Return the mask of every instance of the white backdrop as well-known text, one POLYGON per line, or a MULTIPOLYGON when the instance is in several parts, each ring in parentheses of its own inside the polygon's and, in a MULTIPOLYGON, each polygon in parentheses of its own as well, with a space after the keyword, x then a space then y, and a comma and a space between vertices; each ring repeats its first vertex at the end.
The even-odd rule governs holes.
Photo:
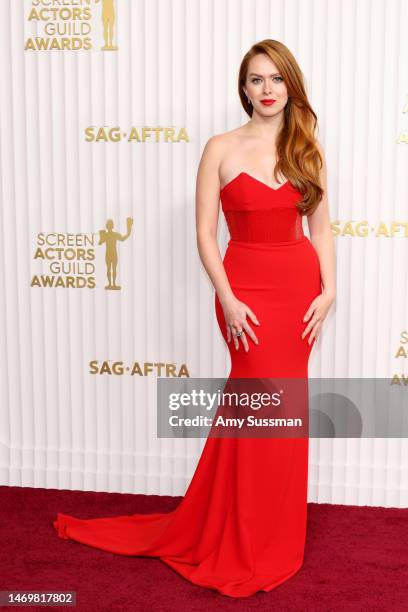
MULTIPOLYGON (((311 357, 309 375, 319 377, 383 377, 400 384, 408 384, 408 287, 407 278, 408 242, 408 78, 408 0, 306 0, 302 1, 242 0, 116 0, 113 39, 104 41, 102 20, 110 6, 94 0, 65 0, 64 13, 51 12, 50 0, 1 0, 0 41, 0 284, 0 484, 42 487, 183 495, 205 441, 156 439, 156 377, 183 373, 193 377, 228 376, 230 360, 213 311, 213 289, 200 262, 196 248, 194 199, 196 170, 204 144, 210 136, 246 122, 237 94, 237 73, 242 56, 256 40, 278 38, 293 51, 305 75, 309 97, 317 114, 328 167, 328 194, 337 254, 337 299, 311 357), (108 290, 105 261, 108 246, 97 242, 109 218, 124 237, 128 218, 134 219, 129 238, 117 241, 119 289, 108 290)), ((309 501, 408 507, 408 445, 406 439, 310 440, 309 501)), ((224 218, 220 215, 220 245, 224 253, 228 237, 224 218)))

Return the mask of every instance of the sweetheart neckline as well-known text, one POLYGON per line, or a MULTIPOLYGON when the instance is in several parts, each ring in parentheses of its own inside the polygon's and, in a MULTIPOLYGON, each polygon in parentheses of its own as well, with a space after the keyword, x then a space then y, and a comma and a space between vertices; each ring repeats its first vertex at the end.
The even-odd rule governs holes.
POLYGON ((224 187, 220 189, 220 194, 229 186, 238 179, 241 175, 245 175, 260 184, 274 192, 276 192, 283 188, 285 185, 289 183, 289 180, 287 180, 278 187, 274 188, 268 185, 267 184, 248 173, 244 171, 242 171, 227 183, 224 186, 224 187))

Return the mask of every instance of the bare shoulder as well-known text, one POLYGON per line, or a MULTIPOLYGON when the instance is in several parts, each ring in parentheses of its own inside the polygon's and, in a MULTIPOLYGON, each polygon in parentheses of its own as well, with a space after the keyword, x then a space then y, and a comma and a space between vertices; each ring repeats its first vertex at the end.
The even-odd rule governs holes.
POLYGON ((223 133, 216 134, 210 137, 206 143, 202 152, 201 165, 211 166, 214 169, 220 170, 219 169, 225 158, 228 158, 230 151, 236 150, 240 138, 242 137, 240 132, 241 128, 237 128, 223 133))
POLYGON ((206 143, 203 150, 203 157, 210 155, 216 157, 220 155, 224 147, 224 143, 223 134, 218 135, 214 135, 209 138, 206 143))
POLYGON ((204 150, 209 150, 215 154, 219 153, 221 155, 227 149, 235 143, 239 138, 241 134, 240 130, 243 128, 239 127, 229 131, 217 134, 210 137, 205 146, 204 150))

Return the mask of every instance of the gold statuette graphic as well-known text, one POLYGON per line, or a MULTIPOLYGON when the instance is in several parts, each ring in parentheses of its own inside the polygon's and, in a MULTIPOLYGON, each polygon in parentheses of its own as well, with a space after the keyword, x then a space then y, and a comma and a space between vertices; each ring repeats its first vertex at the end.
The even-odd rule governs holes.
MULTIPOLYGON (((115 18, 115 11, 114 0, 102 0, 102 16, 104 39, 105 43, 103 47, 100 48, 103 50, 116 50, 119 48, 115 45, 113 45, 114 30, 115 18)), ((95 0, 96 4, 101 0, 95 0)))
POLYGON ((131 234, 133 223, 133 218, 129 217, 127 219, 127 232, 124 236, 117 232, 113 231, 114 224, 112 219, 107 220, 106 225, 107 232, 105 229, 99 230, 100 239, 99 237, 99 245, 106 243, 106 251, 105 258, 108 284, 104 289, 111 290, 120 290, 122 286, 116 285, 116 275, 118 258, 116 245, 117 241, 125 241, 131 234))

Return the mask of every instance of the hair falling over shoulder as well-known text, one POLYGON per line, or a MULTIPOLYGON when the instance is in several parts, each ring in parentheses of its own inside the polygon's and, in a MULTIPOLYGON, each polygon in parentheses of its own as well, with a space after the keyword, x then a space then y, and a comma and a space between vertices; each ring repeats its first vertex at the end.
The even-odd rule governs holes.
POLYGON ((252 106, 248 101, 243 89, 246 79, 249 61, 256 55, 263 53, 267 55, 276 65, 286 84, 288 95, 288 99, 284 113, 284 121, 276 142, 277 162, 275 168, 275 180, 279 171, 302 193, 303 198, 297 205, 300 212, 305 215, 310 215, 315 209, 323 197, 323 189, 320 183, 320 171, 323 161, 316 143, 317 117, 310 104, 307 97, 303 74, 294 56, 284 44, 276 40, 266 39, 253 45, 245 55, 240 66, 238 80, 238 89, 241 102, 247 114, 251 117, 253 110, 252 106))

